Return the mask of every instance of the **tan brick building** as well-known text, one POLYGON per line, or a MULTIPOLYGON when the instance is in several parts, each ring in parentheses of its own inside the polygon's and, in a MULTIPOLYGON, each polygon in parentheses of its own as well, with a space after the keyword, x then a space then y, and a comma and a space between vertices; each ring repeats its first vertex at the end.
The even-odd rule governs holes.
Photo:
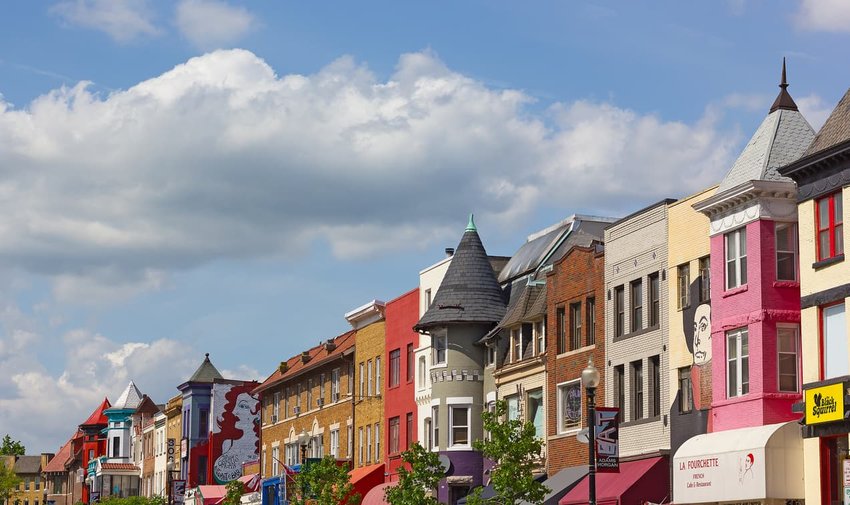
POLYGON ((255 390, 260 396, 262 406, 261 415, 261 451, 260 464, 262 477, 267 477, 282 474, 282 464, 293 465, 302 461, 302 449, 307 458, 332 455, 341 460, 351 460, 354 411, 352 396, 354 385, 354 349, 356 332, 352 330, 327 341, 285 361, 255 390))
POLYGON ((382 462, 383 443, 386 438, 386 429, 382 424, 384 413, 383 405, 385 369, 382 359, 385 351, 386 327, 384 315, 386 305, 382 302, 374 300, 346 314, 346 318, 356 331, 354 360, 355 366, 354 425, 355 442, 354 453, 354 467, 362 467, 382 462))
POLYGON ((49 460, 53 458, 53 454, 44 453, 40 455, 1 456, 0 460, 7 468, 11 468, 22 481, 10 500, 10 505, 44 505, 47 492, 46 483, 42 477, 42 469, 47 466, 49 460))
POLYGON ((178 394, 167 401, 164 412, 166 416, 166 488, 168 490, 167 484, 174 475, 169 476, 168 471, 179 470, 182 432, 182 394, 178 394))

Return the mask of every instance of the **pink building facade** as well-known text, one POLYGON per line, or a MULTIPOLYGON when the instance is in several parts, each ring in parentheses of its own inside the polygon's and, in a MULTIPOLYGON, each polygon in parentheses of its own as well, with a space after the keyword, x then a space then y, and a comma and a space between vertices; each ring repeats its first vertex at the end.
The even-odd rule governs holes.
POLYGON ((790 407, 801 398, 800 297, 797 237, 796 188, 793 182, 779 175, 777 169, 797 159, 811 142, 814 132, 787 92, 783 69, 782 89, 770 111, 712 197, 694 206, 710 218, 711 267, 711 323, 712 375, 711 432, 774 424, 793 420, 799 417, 790 407))

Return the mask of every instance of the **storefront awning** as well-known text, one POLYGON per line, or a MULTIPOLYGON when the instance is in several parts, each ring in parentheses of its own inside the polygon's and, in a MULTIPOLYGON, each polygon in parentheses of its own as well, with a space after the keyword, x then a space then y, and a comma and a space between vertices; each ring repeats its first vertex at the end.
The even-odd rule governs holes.
POLYGON ((349 472, 350 480, 355 492, 360 494, 361 498, 366 496, 371 489, 383 483, 385 478, 385 465, 383 463, 357 468, 349 472))
MULTIPOLYGON (((646 502, 659 503, 666 503, 670 501, 669 495, 669 469, 666 457, 656 457, 625 462, 620 462, 619 473, 596 473, 596 484, 597 502, 601 505, 639 505, 646 502)), ((559 505, 580 505, 589 503, 588 494, 589 490, 588 479, 586 476, 559 501, 559 505)))
MULTIPOLYGON (((551 477, 543 482, 548 491, 544 498, 543 505, 558 505, 559 500, 575 486, 587 473, 588 469, 586 465, 581 466, 567 467, 557 472, 551 477)), ((520 505, 531 505, 527 502, 520 502, 520 505)))
POLYGON ((797 421, 763 426, 723 431, 696 436, 685 442, 675 454, 673 467, 674 499, 676 503, 699 503, 733 501, 762 500, 773 498, 787 500, 804 498, 803 466, 803 453, 801 429, 797 421))
POLYGON ((397 482, 390 482, 381 484, 371 489, 363 498, 360 505, 388 505, 388 502, 384 498, 386 490, 389 487, 397 485, 397 482))

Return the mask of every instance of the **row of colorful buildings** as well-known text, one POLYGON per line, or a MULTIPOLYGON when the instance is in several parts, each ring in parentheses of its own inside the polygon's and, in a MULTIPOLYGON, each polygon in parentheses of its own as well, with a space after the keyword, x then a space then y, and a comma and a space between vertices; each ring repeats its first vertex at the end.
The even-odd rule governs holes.
POLYGON ((367 505, 383 503, 383 490, 396 480, 402 453, 415 442, 439 454, 446 475, 435 492, 441 503, 463 503, 471 488, 489 485, 490 463, 472 447, 484 435, 481 413, 504 399, 510 417, 532 422, 544 445, 536 471, 549 490, 545 504, 575 505, 588 502, 587 394, 580 379, 590 360, 601 374, 595 404, 619 409, 619 469, 596 475, 598 501, 623 505, 645 503, 840 504, 849 488, 848 422, 845 418, 850 362, 845 303, 850 293, 850 268, 844 263, 843 194, 850 181, 850 89, 818 132, 813 131, 788 92, 783 68, 780 92, 763 121, 721 182, 684 198, 661 200, 620 219, 576 214, 534 234, 511 256, 488 256, 472 216, 456 247, 419 272, 419 284, 390 301, 371 300, 344 315, 351 329, 283 360, 262 383, 225 380, 207 358, 167 404, 157 406, 131 384, 114 406, 105 401, 46 466, 48 500, 67 505, 113 494, 166 494, 171 481, 186 482, 185 498, 213 505, 222 482, 255 474, 262 480, 262 502, 279 505, 285 474, 304 462, 330 455, 351 468, 351 479, 367 505))

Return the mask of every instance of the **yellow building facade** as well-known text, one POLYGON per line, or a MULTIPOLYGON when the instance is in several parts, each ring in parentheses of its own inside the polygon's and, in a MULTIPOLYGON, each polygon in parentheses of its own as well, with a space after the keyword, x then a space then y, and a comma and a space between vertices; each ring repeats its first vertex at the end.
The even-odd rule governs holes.
POLYGON ((796 181, 798 190, 799 265, 800 274, 803 400, 794 410, 803 416, 805 499, 807 505, 846 503, 850 488, 844 486, 845 473, 850 469, 849 448, 850 422, 844 417, 850 406, 846 401, 850 380, 850 328, 844 311, 850 297, 850 264, 845 260, 844 245, 849 238, 844 224, 850 216, 844 204, 850 197, 850 92, 848 89, 801 159, 781 168, 779 173, 796 181))
POLYGON ((386 429, 383 425, 384 414, 383 399, 385 390, 386 364, 382 361, 385 352, 386 326, 384 318, 385 303, 378 301, 372 301, 346 314, 346 318, 356 331, 356 339, 354 356, 355 372, 354 413, 354 468, 372 465, 384 462, 386 429))

